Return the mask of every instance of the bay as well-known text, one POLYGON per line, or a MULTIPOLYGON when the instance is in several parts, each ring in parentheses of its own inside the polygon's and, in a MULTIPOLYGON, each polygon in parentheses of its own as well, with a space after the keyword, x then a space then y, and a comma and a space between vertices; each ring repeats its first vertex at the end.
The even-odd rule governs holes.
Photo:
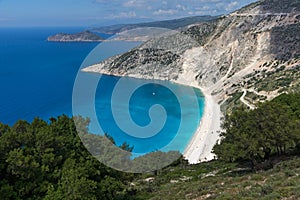
MULTIPOLYGON (((93 79, 97 79, 101 75, 79 72, 81 68, 96 63, 110 56, 124 52, 138 45, 138 43, 122 42, 116 45, 107 43, 105 49, 97 54, 89 55, 98 43, 57 43, 47 42, 46 38, 50 35, 61 32, 69 33, 83 31, 82 26, 72 28, 0 28, 0 89, 1 93, 0 104, 0 122, 12 125, 19 119, 31 121, 37 116, 45 120, 64 114, 72 117, 72 96, 74 83, 79 73, 83 76, 87 83, 93 79), (88 55, 89 59, 85 60, 88 55)), ((184 94, 189 87, 158 81, 154 84, 147 84, 137 90, 130 100, 130 113, 134 122, 140 126, 145 126, 151 122, 149 115, 149 109, 156 104, 162 105, 167 112, 166 126, 155 136, 145 139, 130 136, 118 126, 112 113, 111 106, 111 99, 114 88, 120 77, 102 75, 96 92, 95 107, 97 118, 102 128, 102 133, 95 129, 92 122, 90 129, 91 133, 100 134, 108 133, 116 140, 117 146, 126 142, 134 147, 134 153, 142 154, 158 150, 166 145, 175 138, 175 140, 168 150, 178 150, 183 152, 191 139, 198 125, 202 115, 204 104, 204 98, 199 90, 194 89, 197 95, 198 107, 196 108, 189 103, 193 97, 184 94), (184 105, 181 105, 173 91, 160 85, 168 84, 183 97, 182 101, 184 105), (186 109, 183 114, 181 110, 182 106, 186 109), (184 124, 179 133, 177 129, 184 124)), ((145 80, 126 78, 128 84, 134 83, 142 84, 145 80)), ((86 105, 82 104, 82 115, 88 118, 90 113, 83 111, 86 105)), ((120 115, 124 113, 124 102, 120 101, 120 115)))

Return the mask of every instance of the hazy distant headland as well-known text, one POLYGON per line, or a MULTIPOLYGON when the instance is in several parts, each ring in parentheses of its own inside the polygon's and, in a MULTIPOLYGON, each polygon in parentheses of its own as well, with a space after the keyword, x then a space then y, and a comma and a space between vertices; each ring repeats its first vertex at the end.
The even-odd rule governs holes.
POLYGON ((104 39, 97 35, 96 33, 104 34, 108 34, 115 35, 113 34, 125 33, 122 35, 112 39, 112 40, 131 41, 147 41, 149 38, 143 33, 131 32, 128 35, 128 31, 135 29, 152 27, 153 28, 160 28, 174 30, 181 29, 185 27, 193 24, 197 24, 210 21, 216 19, 218 16, 212 16, 206 15, 208 16, 201 16, 189 17, 171 20, 158 21, 152 22, 141 23, 131 24, 120 24, 108 26, 98 27, 92 27, 85 31, 78 33, 73 34, 63 33, 58 34, 48 37, 48 41, 59 42, 102 42, 104 39))
POLYGON ((79 33, 73 34, 62 33, 56 34, 47 38, 47 41, 56 42, 101 42, 105 39, 100 36, 87 30, 79 33))
POLYGON ((181 18, 177 19, 169 20, 158 21, 141 23, 129 24, 120 24, 108 26, 92 28, 91 30, 95 31, 96 32, 108 34, 115 34, 126 31, 138 28, 155 27, 160 28, 164 28, 174 30, 182 28, 192 24, 195 24, 209 21, 213 20, 217 18, 217 16, 203 15, 205 16, 198 16, 181 18))

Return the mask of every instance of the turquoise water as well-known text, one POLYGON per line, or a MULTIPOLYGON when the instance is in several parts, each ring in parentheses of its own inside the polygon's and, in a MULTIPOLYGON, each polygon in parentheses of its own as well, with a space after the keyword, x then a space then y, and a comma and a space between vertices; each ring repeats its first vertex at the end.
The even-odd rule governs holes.
MULTIPOLYGON (((59 32, 74 32, 82 30, 81 28, 0 28, 0 88, 1 92, 0 107, 0 121, 6 124, 13 125, 17 120, 21 119, 32 121, 35 116, 46 120, 64 114, 72 116, 72 95, 74 83, 79 69, 99 61, 111 55, 121 53, 137 45, 139 43, 125 42, 107 44, 104 50, 90 55, 88 60, 84 60, 98 44, 94 43, 51 43, 46 41, 47 36, 59 32)), ((87 85, 99 80, 95 96, 95 105, 92 105, 97 115, 97 120, 102 129, 98 129, 93 120, 89 130, 96 134, 109 133, 115 140, 118 145, 127 142, 134 147, 134 153, 146 153, 161 149, 171 142, 170 146, 164 150, 178 150, 182 152, 192 137, 201 117, 204 104, 204 98, 199 90, 194 90, 197 95, 197 106, 193 103, 195 96, 187 92, 191 88, 161 81, 146 84, 144 80, 129 78, 124 79, 126 84, 145 84, 135 91, 129 100, 129 110, 132 120, 138 125, 143 127, 150 123, 149 110, 153 105, 158 104, 164 108, 167 114, 165 125, 158 134, 148 138, 140 138, 129 135, 119 127, 112 112, 112 105, 111 100, 114 89, 120 78, 89 73, 80 73, 79 75, 87 85), (162 86, 167 84, 170 88, 162 86)), ((89 101, 83 95, 79 101, 79 112, 74 113, 88 117, 91 113, 86 108, 91 106, 89 101)), ((119 99, 117 103, 120 116, 126 113, 123 100, 119 99)))

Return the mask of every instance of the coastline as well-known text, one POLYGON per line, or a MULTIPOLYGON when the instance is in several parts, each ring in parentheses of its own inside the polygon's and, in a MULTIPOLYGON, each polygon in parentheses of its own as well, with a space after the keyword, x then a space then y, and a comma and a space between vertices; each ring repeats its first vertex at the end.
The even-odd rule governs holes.
POLYGON ((201 91, 205 98, 204 109, 203 115, 195 132, 192 138, 189 143, 185 148, 183 155, 189 162, 191 164, 196 164, 202 162, 206 162, 215 159, 215 155, 211 152, 214 146, 217 142, 220 137, 221 125, 221 115, 220 106, 211 94, 210 89, 208 88, 204 88, 200 87, 196 81, 192 82, 188 82, 189 79, 185 78, 180 78, 177 80, 172 82, 180 84, 197 88, 201 91))
MULTIPOLYGON (((203 116, 202 117, 197 128, 185 149, 183 155, 185 159, 187 159, 190 164, 195 164, 208 161, 215 159, 215 155, 211 152, 214 146, 217 142, 220 137, 221 125, 221 115, 220 106, 215 99, 211 94, 211 89, 202 87, 199 86, 197 82, 193 77, 195 77, 193 73, 185 71, 177 80, 168 80, 174 83, 196 88, 200 90, 204 96, 205 99, 203 116)), ((83 72, 100 73, 102 74, 113 75, 102 70, 100 65, 95 65, 82 69, 83 72)), ((139 76, 141 77, 133 76, 128 77, 143 79, 147 79, 147 77, 139 76)), ((120 74, 115 74, 115 76, 125 76, 120 74)))

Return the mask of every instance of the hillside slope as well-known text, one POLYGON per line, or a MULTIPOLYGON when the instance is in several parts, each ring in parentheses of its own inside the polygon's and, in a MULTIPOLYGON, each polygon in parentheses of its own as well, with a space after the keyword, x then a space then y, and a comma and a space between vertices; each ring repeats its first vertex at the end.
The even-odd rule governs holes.
POLYGON ((296 91, 300 89, 300 75, 299 70, 300 66, 300 4, 298 0, 287 0, 283 1, 271 0, 266 0, 254 3, 228 15, 219 18, 211 22, 207 22, 189 27, 187 30, 157 39, 150 40, 139 47, 125 54, 113 57, 99 64, 90 67, 84 70, 109 74, 151 79, 164 79, 174 81, 186 80, 195 81, 202 87, 211 92, 222 106, 223 111, 228 110, 237 105, 253 106, 255 102, 273 98, 283 92, 296 91))
POLYGON ((271 169, 265 171, 253 172, 249 168, 232 163, 224 163, 217 161, 195 165, 171 167, 167 168, 158 176, 149 175, 135 180, 130 184, 133 185, 132 190, 137 190, 137 199, 167 200, 182 199, 191 199, 195 200, 214 199, 222 200, 227 199, 233 200, 266 199, 270 199, 274 200, 285 199, 295 200, 300 198, 299 186, 300 178, 300 161, 299 157, 292 157, 277 164, 271 169))
POLYGON ((205 110, 200 124, 183 155, 191 164, 214 159, 214 155, 210 152, 220 138, 222 115, 238 107, 255 108, 257 103, 272 99, 282 93, 287 92, 300 91, 300 7, 299 0, 286 0, 282 3, 276 0, 265 0, 256 2, 226 16, 221 17, 213 21, 191 26, 184 30, 150 40, 138 47, 124 54, 115 56, 82 70, 84 71, 121 76, 128 76, 138 78, 167 80, 177 83, 200 88, 205 96, 205 110))

